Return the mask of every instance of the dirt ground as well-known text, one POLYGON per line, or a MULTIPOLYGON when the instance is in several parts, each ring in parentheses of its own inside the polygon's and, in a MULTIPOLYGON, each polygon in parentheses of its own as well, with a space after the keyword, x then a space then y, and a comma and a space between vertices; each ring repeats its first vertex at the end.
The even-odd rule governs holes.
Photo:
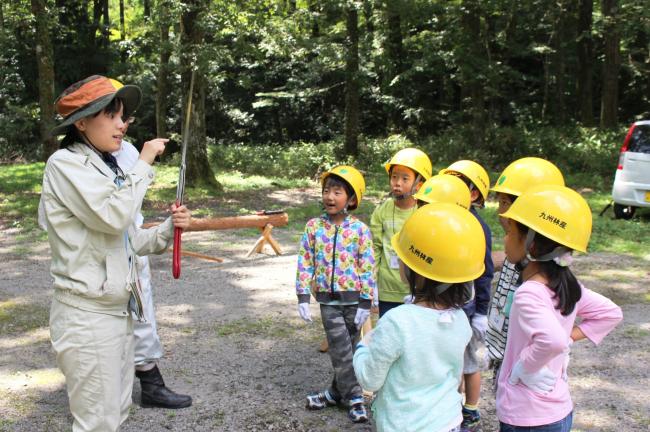
MULTIPOLYGON (((345 410, 330 408, 317 413, 304 410, 304 395, 326 387, 332 375, 329 357, 316 351, 323 332, 320 322, 304 325, 297 314, 294 286, 298 229, 277 228, 274 233, 286 253, 280 257, 268 253, 245 258, 257 235, 250 230, 191 233, 184 234, 184 243, 193 250, 225 258, 222 264, 185 257, 180 281, 171 277, 171 254, 151 258, 159 332, 166 351, 160 366, 168 385, 174 390, 192 395, 195 403, 190 408, 174 411, 139 408, 139 384, 134 387, 132 414, 121 429, 125 431, 370 431, 373 425, 354 425, 347 419, 345 410)), ((650 431, 650 305, 648 260, 609 254, 594 254, 577 259, 576 272, 587 286, 614 299, 624 309, 624 321, 598 348, 586 341, 574 345, 570 368, 572 394, 576 405, 574 431, 650 431)), ((69 431, 71 423, 63 377, 57 369, 49 341, 48 312, 52 293, 47 242, 26 242, 14 229, 3 226, 0 235, 0 431, 69 431)), ((494 397, 486 384, 481 403, 485 431, 496 431, 494 397)), ((276 202, 297 196, 277 195, 276 202)), ((484 381, 489 384, 491 373, 484 372, 484 381)), ((312 304, 312 313, 318 318, 318 308, 312 304)), ((304 192, 293 192, 305 200, 304 192)))

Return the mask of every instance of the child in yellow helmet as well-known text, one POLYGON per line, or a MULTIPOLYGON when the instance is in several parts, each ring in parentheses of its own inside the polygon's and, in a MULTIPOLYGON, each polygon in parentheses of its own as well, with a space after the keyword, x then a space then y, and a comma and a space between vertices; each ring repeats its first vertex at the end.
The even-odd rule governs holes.
POLYGON ((476 209, 484 206, 490 184, 488 174, 484 168, 476 162, 468 160, 459 160, 440 172, 443 174, 455 175, 465 182, 470 192, 472 201, 470 211, 482 226, 486 245, 486 251, 484 259, 485 271, 474 281, 475 299, 464 306, 465 311, 471 324, 473 331, 472 339, 466 350, 464 366, 465 402, 463 408, 463 432, 472 432, 480 429, 480 413, 478 409, 481 381, 479 351, 484 344, 487 327, 487 314, 490 298, 492 281, 494 269, 491 255, 492 245, 490 228, 479 215, 476 209))
POLYGON ((497 397, 497 412, 501 431, 539 430, 563 432, 571 430, 574 407, 570 396, 567 370, 570 346, 573 342, 586 338, 597 344, 622 320, 621 309, 608 299, 583 287, 570 270, 573 251, 586 252, 591 232, 592 214, 587 202, 576 192, 563 186, 542 185, 528 188, 502 216, 509 220, 504 243, 507 260, 520 266, 523 283, 517 289, 512 302, 506 348, 498 378, 497 397), (581 323, 575 324, 578 316, 581 323))
MULTIPOLYGON (((494 391, 496 387, 499 368, 502 362, 506 344, 509 320, 509 313, 515 291, 520 284, 520 269, 507 259, 502 262, 495 291, 492 297, 488 317, 488 328, 486 334, 486 347, 493 375, 494 391)), ((505 213, 520 195, 532 186, 548 184, 553 185, 564 186, 564 179, 562 173, 552 162, 536 157, 526 157, 517 160, 508 165, 499 177, 491 190, 496 193, 499 214, 505 213)), ((499 221, 505 231, 508 224, 508 220, 500 216, 499 221)))
POLYGON ((414 196, 417 202, 418 207, 428 204, 439 202, 443 202, 455 204, 469 211, 471 203, 471 195, 464 182, 457 177, 453 176, 439 174, 427 179, 414 196))
POLYGON ((368 416, 361 389, 354 373, 352 362, 352 353, 362 325, 369 317, 372 295, 376 287, 374 275, 375 262, 370 231, 366 225, 348 212, 358 207, 365 191, 365 182, 361 173, 353 167, 342 165, 328 171, 321 177, 322 191, 322 203, 326 214, 308 221, 300 245, 297 268, 296 287, 299 314, 304 321, 312 322, 309 300, 312 294, 320 305, 321 318, 329 345, 329 353, 334 370, 334 377, 329 388, 323 391, 307 395, 306 409, 317 410, 340 404, 348 407, 349 418, 356 423, 368 421, 368 416))
POLYGON ((463 418, 461 408, 462 397, 458 390, 460 382, 465 348, 471 337, 472 331, 462 307, 472 293, 472 281, 484 272, 485 244, 480 223, 466 210, 455 204, 438 202, 417 209, 390 241, 399 259, 399 268, 401 276, 414 298, 413 304, 404 304, 390 310, 379 320, 375 329, 360 342, 354 356, 354 368, 359 381, 364 389, 377 392, 372 406, 374 422, 379 432, 441 432, 458 431, 463 418))
POLYGON ((398 151, 384 167, 389 176, 390 194, 391 198, 384 201, 375 209, 371 217, 370 226, 373 238, 373 244, 377 265, 377 278, 378 294, 375 298, 375 303, 379 308, 380 317, 390 309, 403 303, 403 298, 409 294, 409 287, 400 279, 398 258, 390 243, 392 236, 398 232, 406 220, 417 208, 414 196, 424 181, 430 178, 432 173, 431 161, 425 153, 415 148, 407 148, 398 151))

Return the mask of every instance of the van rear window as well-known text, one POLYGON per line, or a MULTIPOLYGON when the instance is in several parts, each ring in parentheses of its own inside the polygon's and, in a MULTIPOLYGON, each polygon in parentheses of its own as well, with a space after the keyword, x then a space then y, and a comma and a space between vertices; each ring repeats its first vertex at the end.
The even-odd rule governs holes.
POLYGON ((639 153, 643 153, 650 154, 650 125, 637 125, 634 129, 628 145, 628 151, 639 153))

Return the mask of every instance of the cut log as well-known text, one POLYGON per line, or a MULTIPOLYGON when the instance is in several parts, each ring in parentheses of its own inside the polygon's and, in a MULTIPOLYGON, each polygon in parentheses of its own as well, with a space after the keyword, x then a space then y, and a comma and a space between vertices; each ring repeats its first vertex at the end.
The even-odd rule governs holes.
MULTIPOLYGON (((192 219, 189 227, 183 232, 196 231, 221 230, 243 228, 263 228, 267 225, 272 225, 275 227, 288 225, 288 215, 285 211, 281 213, 265 215, 250 215, 215 218, 202 218, 192 219)), ((142 228, 149 228, 160 224, 160 222, 145 223, 142 228)))
MULTIPOLYGON (((180 255, 193 257, 211 261, 220 262, 218 263, 224 262, 222 258, 215 257, 199 253, 183 250, 182 250, 180 255)), ((168 247, 167 252, 172 252, 174 248, 169 248, 168 247)))

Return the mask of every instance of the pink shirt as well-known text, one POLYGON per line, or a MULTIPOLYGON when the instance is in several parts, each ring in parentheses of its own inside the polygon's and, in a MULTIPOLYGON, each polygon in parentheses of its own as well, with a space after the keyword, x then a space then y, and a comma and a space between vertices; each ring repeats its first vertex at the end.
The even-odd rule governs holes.
POLYGON ((573 409, 568 383, 562 377, 563 367, 571 333, 576 316, 582 318, 579 328, 594 344, 598 344, 622 319, 621 309, 610 300, 601 295, 582 287, 582 296, 571 314, 565 317, 555 308, 554 293, 544 284, 528 280, 517 289, 511 310, 506 349, 498 380, 497 401, 497 415, 500 421, 511 425, 522 426, 539 426, 559 421, 568 415, 573 409), (507 381, 517 360, 522 360, 525 372, 536 372, 545 366, 555 373, 557 377, 554 390, 547 394, 537 394, 521 383, 512 385, 507 381))

